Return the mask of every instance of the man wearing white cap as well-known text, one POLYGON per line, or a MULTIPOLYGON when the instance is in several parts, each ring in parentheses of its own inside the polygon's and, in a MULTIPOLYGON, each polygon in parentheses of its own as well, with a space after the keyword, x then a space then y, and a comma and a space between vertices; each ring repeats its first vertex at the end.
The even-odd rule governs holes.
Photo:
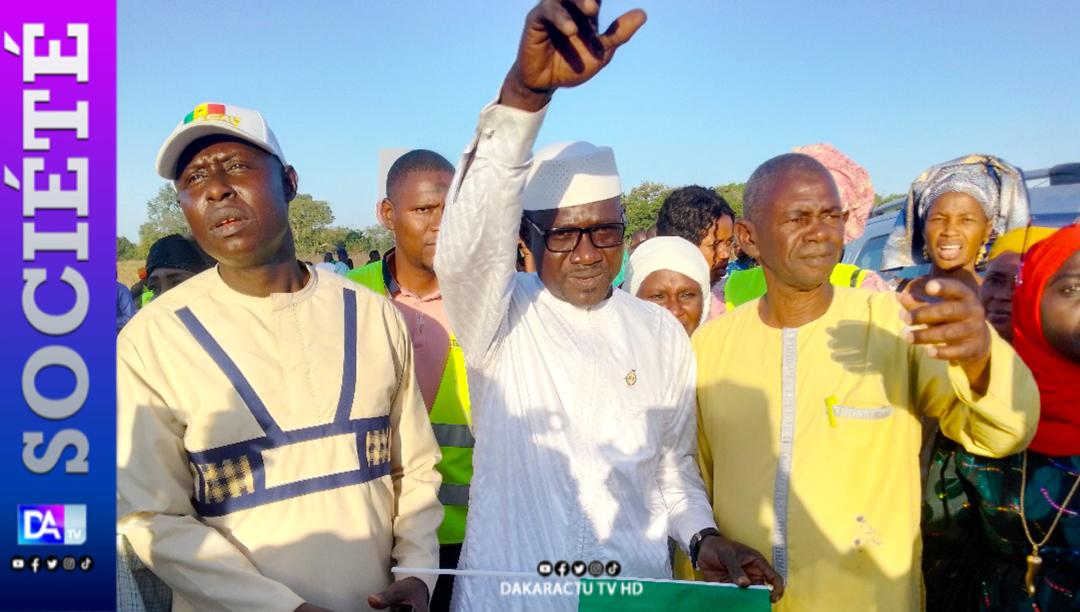
POLYGON ((673 537, 713 580, 735 580, 743 586, 775 576, 764 559, 747 549, 721 546, 695 462, 694 364, 686 332, 666 311, 610 286, 621 265, 624 221, 619 178, 611 149, 580 142, 551 145, 530 160, 531 149, 553 90, 585 82, 598 72, 645 21, 644 13, 634 10, 622 16, 601 36, 597 32, 598 2, 544 0, 529 14, 516 61, 502 87, 500 99, 482 111, 476 137, 465 154, 448 197, 435 260, 447 312, 466 356, 476 440, 469 518, 460 569, 470 570, 456 582, 452 610, 576 610, 577 597, 562 591, 530 596, 528 590, 505 589, 505 578, 483 575, 488 572, 530 572, 578 560, 637 578, 670 578, 667 538, 673 537), (515 273, 515 245, 522 222, 527 226, 538 273, 515 273))
POLYGON ((406 605, 426 612, 432 577, 390 576, 391 559, 406 567, 437 568, 436 530, 443 513, 437 498, 439 454, 413 370, 413 349, 400 314, 390 303, 340 276, 298 263, 287 213, 299 180, 260 113, 223 104, 203 104, 187 116, 164 143, 157 158, 157 173, 175 183, 180 206, 199 245, 219 263, 150 303, 125 328, 118 338, 118 530, 128 538, 137 556, 173 589, 173 611, 350 611, 406 605))

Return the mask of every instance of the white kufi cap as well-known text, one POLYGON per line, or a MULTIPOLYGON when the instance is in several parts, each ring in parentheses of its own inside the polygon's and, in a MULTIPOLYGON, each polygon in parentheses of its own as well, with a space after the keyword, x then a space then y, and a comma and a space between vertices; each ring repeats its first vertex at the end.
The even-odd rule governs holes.
POLYGON ((555 143, 546 147, 535 154, 523 195, 524 211, 533 211, 558 209, 607 200, 621 195, 622 190, 613 152, 610 147, 598 147, 586 142, 579 141, 555 143))

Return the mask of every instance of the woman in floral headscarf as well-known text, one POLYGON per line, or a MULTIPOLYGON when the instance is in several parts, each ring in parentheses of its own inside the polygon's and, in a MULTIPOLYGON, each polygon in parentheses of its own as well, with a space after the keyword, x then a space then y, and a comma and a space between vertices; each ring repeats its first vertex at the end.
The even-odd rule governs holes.
POLYGON ((928 610, 1075 610, 1080 604, 1080 386, 1076 381, 1080 379, 1080 226, 1073 225, 1053 233, 1022 255, 1012 314, 1014 347, 1033 373, 1040 392, 1040 419, 1036 435, 1027 451, 1000 459, 988 459, 957 450, 954 455, 957 479, 947 486, 961 489, 969 501, 952 517, 953 539, 963 545, 952 551, 952 559, 934 559, 932 540, 928 540, 925 561, 928 610))
POLYGON ((1027 191, 1020 171, 1000 158, 986 155, 971 155, 931 167, 912 183, 906 206, 885 248, 884 263, 886 268, 908 266, 920 261, 929 261, 932 265, 930 273, 903 284, 897 289, 924 297, 926 283, 935 278, 952 278, 964 282, 977 292, 979 280, 974 268, 985 258, 988 241, 1014 228, 1026 226, 1030 219, 1027 191))

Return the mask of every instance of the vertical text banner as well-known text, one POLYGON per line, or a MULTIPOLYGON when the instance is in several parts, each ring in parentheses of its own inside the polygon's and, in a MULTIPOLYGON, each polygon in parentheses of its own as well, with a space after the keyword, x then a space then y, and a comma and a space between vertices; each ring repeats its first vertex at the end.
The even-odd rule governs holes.
POLYGON ((115 324, 117 285, 115 274, 116 142, 116 11, 115 0, 8 0, 0 13, 0 173, 0 285, 5 293, 0 308, 0 395, 5 401, 0 432, 0 610, 115 610, 115 324))

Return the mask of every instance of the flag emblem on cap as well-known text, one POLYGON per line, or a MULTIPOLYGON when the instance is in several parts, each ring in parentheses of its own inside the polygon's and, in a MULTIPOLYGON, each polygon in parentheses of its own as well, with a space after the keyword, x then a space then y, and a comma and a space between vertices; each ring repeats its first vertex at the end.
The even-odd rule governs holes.
POLYGON ((226 114, 226 107, 224 104, 210 103, 205 103, 199 105, 191 112, 185 116, 183 122, 185 125, 194 121, 203 120, 222 120, 227 121, 235 125, 239 125, 239 117, 230 116, 226 114))

